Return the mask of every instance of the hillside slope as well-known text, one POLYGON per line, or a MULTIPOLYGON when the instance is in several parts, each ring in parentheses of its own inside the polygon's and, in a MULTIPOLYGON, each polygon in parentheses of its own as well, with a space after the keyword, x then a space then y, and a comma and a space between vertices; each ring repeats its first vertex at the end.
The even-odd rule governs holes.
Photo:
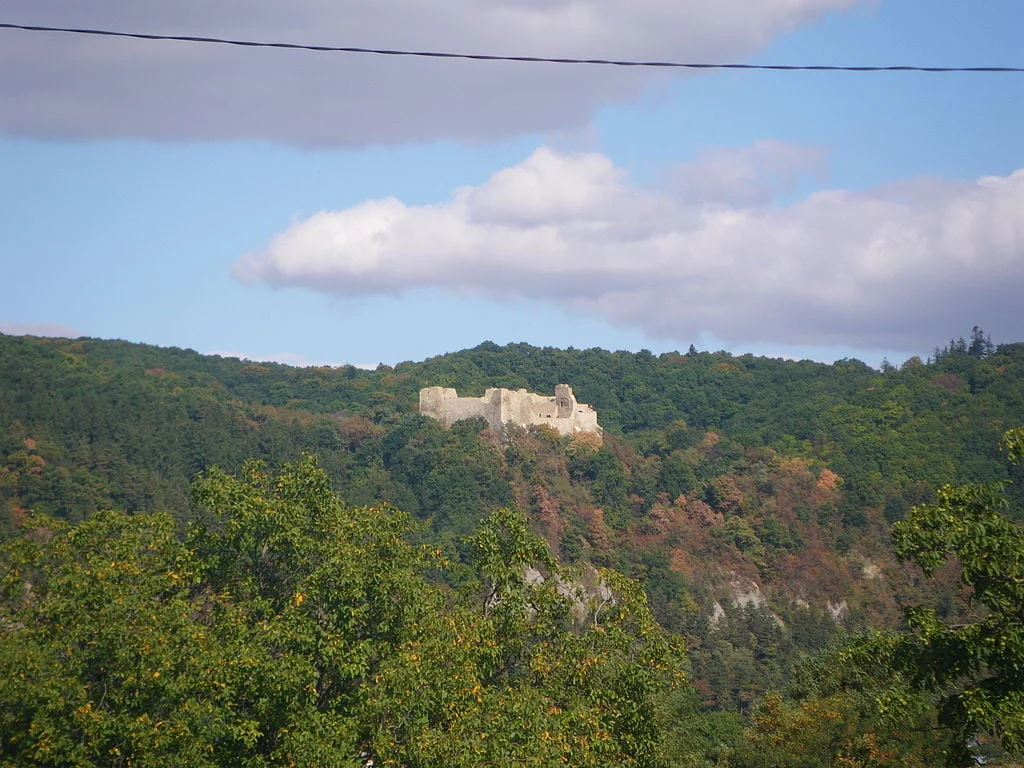
POLYGON ((929 597, 948 613, 960 610, 939 582, 926 595, 913 572, 897 563, 888 542, 889 525, 941 484, 1012 479, 993 449, 1004 429, 1024 423, 1024 344, 975 349, 953 341, 927 364, 915 359, 880 372, 852 359, 830 365, 715 353, 665 354, 567 350, 484 343, 471 350, 370 371, 257 364, 117 341, 0 337, 0 515, 5 536, 16 535, 18 522, 33 510, 76 521, 104 508, 132 511, 168 510, 182 523, 197 515, 188 490, 197 474, 216 464, 233 473, 250 457, 278 466, 313 451, 349 504, 387 501, 424 521, 423 535, 458 553, 456 542, 496 507, 518 506, 560 559, 611 565, 643 580, 661 624, 690 636, 691 657, 707 704, 744 711, 759 692, 778 684, 801 651, 820 647, 840 628, 894 623, 904 602, 929 597), (559 437, 546 429, 490 434, 479 422, 462 422, 449 431, 416 413, 417 391, 427 385, 455 386, 466 396, 495 385, 549 393, 558 382, 570 382, 580 400, 596 407, 607 435, 604 443, 559 437))

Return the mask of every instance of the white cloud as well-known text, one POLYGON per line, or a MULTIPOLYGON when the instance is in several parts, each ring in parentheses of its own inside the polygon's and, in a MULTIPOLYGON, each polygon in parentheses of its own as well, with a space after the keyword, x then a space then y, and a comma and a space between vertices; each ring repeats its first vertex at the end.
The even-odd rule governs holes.
POLYGON ((769 202, 778 195, 791 193, 804 177, 823 178, 827 162, 827 154, 825 148, 805 146, 766 139, 744 148, 706 148, 695 161, 676 168, 668 175, 673 194, 678 200, 693 203, 763 204, 769 202))
MULTIPOLYGON (((631 98, 658 76, 654 70, 439 60, 238 48, 200 44, 81 37, 0 29, 0 131, 18 135, 70 138, 258 139, 317 146, 348 145, 455 137, 488 137, 581 126, 598 104, 631 98)), ((840 11, 872 0, 633 0, 627 3, 602 0, 454 0, 436 4, 400 0, 295 0, 285 3, 268 0, 183 0, 162 4, 151 0, 7 0, 4 5, 5 22, 351 46, 569 57, 600 57, 718 61, 746 56, 777 35, 832 11, 840 11)))
POLYGON ((986 177, 971 183, 924 179, 862 192, 826 189, 785 205, 758 202, 772 185, 764 176, 790 180, 794 173, 821 169, 817 151, 766 141, 752 148, 712 153, 667 175, 677 181, 658 189, 638 187, 606 157, 598 154, 568 154, 541 147, 519 165, 496 172, 484 185, 457 189, 444 204, 413 207, 394 199, 370 201, 346 210, 319 213, 276 236, 262 252, 245 255, 235 266, 236 276, 280 286, 299 286, 340 296, 395 293, 429 287, 498 299, 528 297, 589 313, 616 324, 640 328, 650 336, 687 341, 703 331, 722 339, 797 344, 835 344, 894 349, 927 348, 935 339, 977 324, 1002 337, 1024 338, 1024 313, 1020 312, 1020 289, 1024 282, 1024 169, 1005 177, 986 177), (695 201, 692 189, 717 189, 710 202, 695 201))
POLYGON ((79 330, 72 327, 53 323, 30 323, 0 322, 0 333, 16 336, 26 335, 33 336, 68 338, 78 338, 84 335, 79 330))

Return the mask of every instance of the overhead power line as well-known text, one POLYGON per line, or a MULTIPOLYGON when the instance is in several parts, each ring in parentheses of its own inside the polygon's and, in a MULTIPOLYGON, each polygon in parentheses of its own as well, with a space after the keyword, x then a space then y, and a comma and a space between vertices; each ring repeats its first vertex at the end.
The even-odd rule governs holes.
POLYGON ((511 62, 590 65, 649 68, 668 68, 704 70, 828 71, 858 72, 999 73, 1024 73, 1024 67, 984 66, 969 67, 947 66, 883 65, 848 66, 844 65, 814 65, 715 63, 565 58, 459 53, 453 52, 382 49, 345 46, 333 46, 279 42, 252 41, 212 37, 139 33, 109 30, 0 23, 0 29, 77 34, 82 35, 213 44, 258 48, 269 48, 356 54, 511 62))

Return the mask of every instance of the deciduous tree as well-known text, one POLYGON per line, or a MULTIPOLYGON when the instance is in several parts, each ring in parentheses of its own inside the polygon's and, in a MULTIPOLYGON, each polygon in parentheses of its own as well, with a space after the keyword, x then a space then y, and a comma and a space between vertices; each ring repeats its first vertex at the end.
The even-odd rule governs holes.
MULTIPOLYGON (((950 558, 960 563, 960 581, 969 592, 975 619, 963 624, 946 624, 933 609, 919 606, 907 610, 908 634, 879 634, 850 652, 850 660, 861 664, 876 663, 907 678, 914 689, 934 693, 939 697, 939 722, 956 735, 947 759, 951 765, 965 765, 971 762, 968 746, 978 735, 988 733, 999 737, 1005 750, 1016 755, 1024 754, 1024 529, 1007 515, 1011 506, 1002 483, 941 487, 934 503, 915 507, 906 519, 894 525, 894 545, 899 556, 916 563, 929 575, 950 558)), ((1000 444, 1012 462, 1024 461, 1024 427, 1007 432, 1000 444)), ((902 702, 897 698, 882 699, 882 705, 898 709, 902 702)))

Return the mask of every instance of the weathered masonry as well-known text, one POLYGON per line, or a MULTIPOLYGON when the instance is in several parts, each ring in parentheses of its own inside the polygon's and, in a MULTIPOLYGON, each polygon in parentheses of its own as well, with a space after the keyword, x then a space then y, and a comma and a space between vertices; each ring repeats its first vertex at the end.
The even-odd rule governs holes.
POLYGON ((512 390, 501 388, 488 388, 482 398, 459 397, 455 388, 429 387, 420 390, 420 413, 439 420, 447 427, 460 420, 480 416, 486 420, 491 429, 498 431, 508 422, 521 426, 548 425, 564 436, 584 432, 601 434, 602 430, 598 423, 596 411, 589 405, 577 402, 571 387, 565 384, 558 384, 553 398, 528 392, 524 389, 512 390))

